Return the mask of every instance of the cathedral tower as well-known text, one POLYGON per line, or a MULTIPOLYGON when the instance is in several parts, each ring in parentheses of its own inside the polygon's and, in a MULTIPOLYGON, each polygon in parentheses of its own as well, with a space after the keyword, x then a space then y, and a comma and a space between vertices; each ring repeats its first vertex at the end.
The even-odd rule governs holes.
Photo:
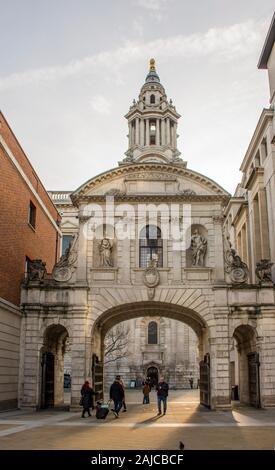
POLYGON ((180 116, 177 111, 171 100, 168 102, 165 90, 156 71, 155 60, 151 58, 149 70, 144 84, 141 89, 137 103, 134 99, 133 103, 125 117, 128 121, 129 130, 128 139, 128 149, 126 153, 126 157, 122 163, 137 162, 155 162, 185 164, 179 157, 180 153, 177 148, 177 123, 180 116))

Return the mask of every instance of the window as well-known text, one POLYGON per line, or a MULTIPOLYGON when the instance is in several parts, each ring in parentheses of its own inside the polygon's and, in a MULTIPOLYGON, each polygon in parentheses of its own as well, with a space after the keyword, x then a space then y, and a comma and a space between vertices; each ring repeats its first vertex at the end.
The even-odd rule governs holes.
POLYGON ((64 255, 66 251, 69 247, 70 242, 73 240, 74 236, 72 235, 63 235, 62 240, 62 255, 64 255))
POLYGON ((34 229, 36 225, 36 208, 34 204, 33 204, 31 200, 29 206, 29 210, 28 221, 29 223, 34 229))
POLYGON ((155 321, 151 321, 148 325, 148 344, 158 344, 158 326, 156 322, 155 321))
POLYGON ((156 260, 158 268, 163 266, 163 242, 161 236, 161 230, 156 226, 152 225, 148 225, 142 229, 140 233, 139 248, 139 266, 143 268, 148 267, 150 260, 156 260))
POLYGON ((153 93, 150 97, 150 102, 151 104, 155 104, 155 96, 153 93))
POLYGON ((156 143, 156 122, 154 120, 149 122, 149 127, 150 141, 150 145, 155 145, 156 143))

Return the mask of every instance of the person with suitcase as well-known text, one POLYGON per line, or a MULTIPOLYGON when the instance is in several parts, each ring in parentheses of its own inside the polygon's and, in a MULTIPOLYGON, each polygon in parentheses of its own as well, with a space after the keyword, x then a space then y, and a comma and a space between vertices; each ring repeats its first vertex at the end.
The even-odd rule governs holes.
POLYGON ((96 394, 92 388, 90 386, 89 381, 85 381, 81 389, 81 402, 80 402, 83 408, 82 413, 82 418, 85 418, 85 413, 87 412, 89 417, 90 415, 91 417, 90 408, 94 409, 93 396, 97 395, 96 394))
POLYGON ((120 376, 116 376, 115 380, 111 386, 110 389, 110 400, 113 400, 114 404, 114 414, 117 419, 119 417, 119 413, 122 406, 122 402, 124 397, 124 391, 122 386, 120 382, 120 376))

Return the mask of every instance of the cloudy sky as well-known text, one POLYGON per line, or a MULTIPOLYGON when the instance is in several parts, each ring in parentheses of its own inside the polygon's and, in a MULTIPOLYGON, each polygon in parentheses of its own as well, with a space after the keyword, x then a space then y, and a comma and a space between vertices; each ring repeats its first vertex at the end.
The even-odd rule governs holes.
POLYGON ((232 193, 240 178, 239 167, 262 109, 269 106, 267 71, 257 70, 257 63, 273 13, 274 0, 126 0, 8 0, 0 0, 1 27, 0 32, 0 107, 47 189, 73 190, 89 178, 116 165, 122 159, 127 148, 127 123, 124 117, 133 99, 137 97, 146 76, 150 57, 155 57, 161 81, 181 116, 178 129, 180 150, 189 167, 212 178, 232 193))

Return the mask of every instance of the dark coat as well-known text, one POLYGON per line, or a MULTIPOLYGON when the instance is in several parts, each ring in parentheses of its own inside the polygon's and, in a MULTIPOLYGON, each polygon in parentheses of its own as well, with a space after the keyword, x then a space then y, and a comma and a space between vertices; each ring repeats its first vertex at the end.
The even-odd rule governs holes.
POLYGON ((122 385, 117 381, 116 381, 111 385, 110 390, 110 399, 114 400, 115 401, 122 401, 124 397, 124 391, 122 385))
POLYGON ((83 386, 81 390, 82 401, 82 405, 84 409, 92 408, 94 407, 93 396, 97 395, 96 394, 92 388, 85 389, 83 386))
POLYGON ((158 396, 167 397, 168 395, 169 385, 165 382, 160 383, 156 386, 157 394, 158 396))

